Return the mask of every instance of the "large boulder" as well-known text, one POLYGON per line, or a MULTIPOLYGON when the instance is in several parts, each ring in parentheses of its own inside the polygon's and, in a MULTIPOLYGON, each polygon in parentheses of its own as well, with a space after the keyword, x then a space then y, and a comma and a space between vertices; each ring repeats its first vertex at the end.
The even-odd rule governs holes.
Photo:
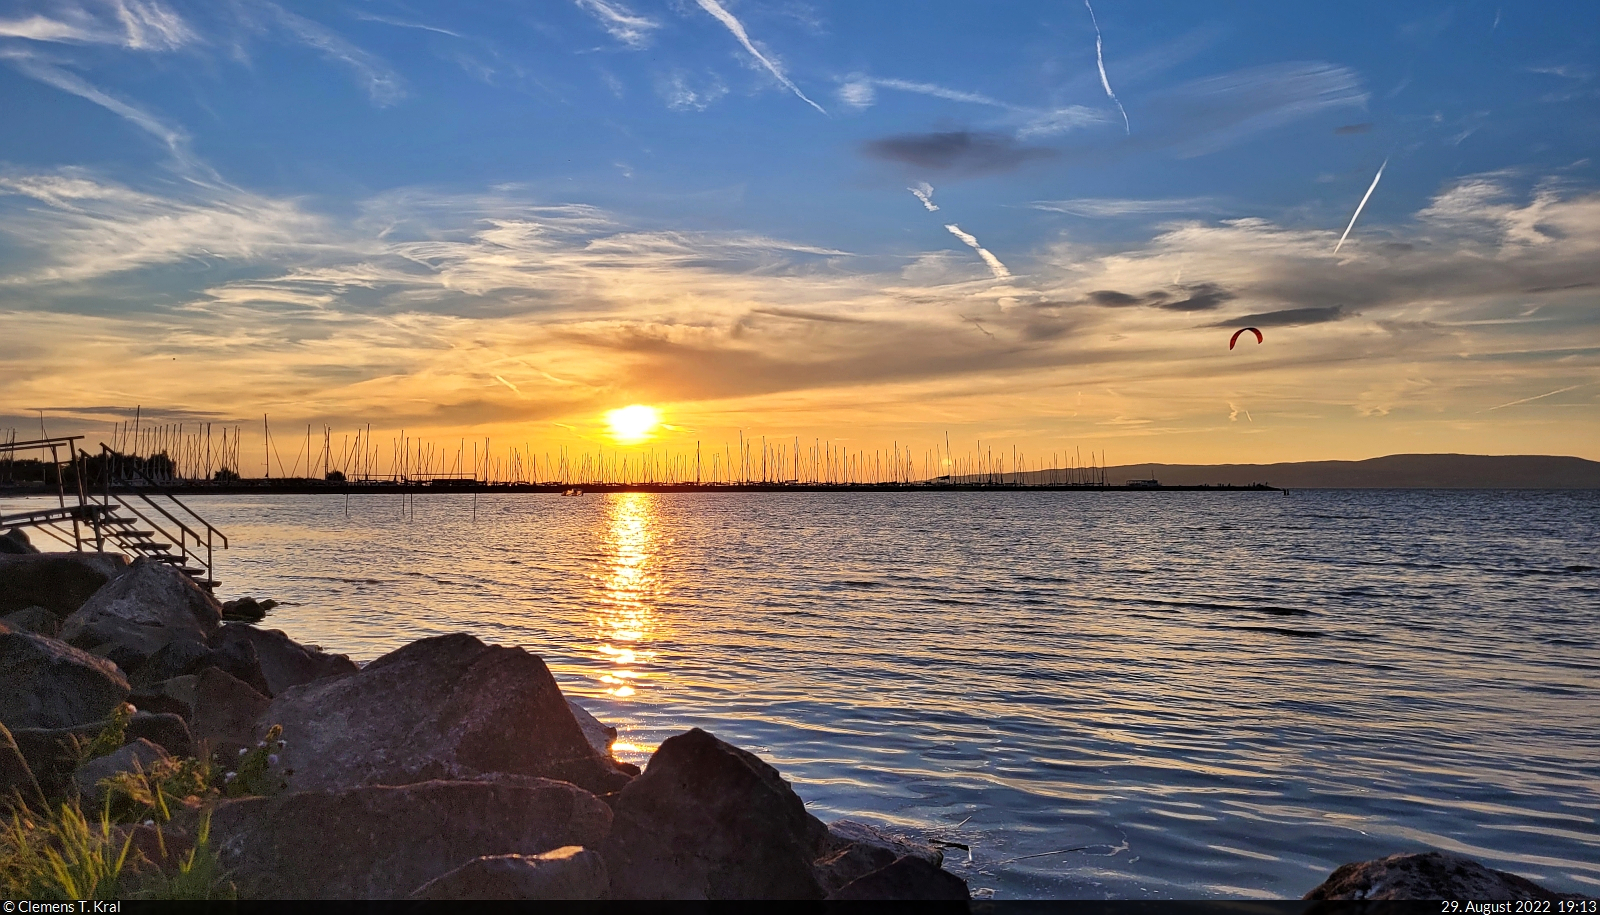
MULTIPOLYGON (((59 797, 70 789, 80 756, 79 748, 89 743, 103 730, 106 722, 96 722, 69 728, 51 729, 21 728, 12 732, 15 742, 46 798, 59 797)), ((124 744, 144 740, 158 746, 172 757, 192 756, 194 749, 190 733, 183 719, 172 714, 152 714, 141 711, 135 713, 127 723, 123 740, 124 744)))
POLYGON ((611 874, 613 899, 822 899, 824 894, 811 865, 827 841, 826 827, 805 811, 803 803, 775 769, 752 754, 732 746, 697 728, 663 742, 641 775, 628 784, 614 801, 615 819, 612 836, 601 850, 611 874))
POLYGON ((828 900, 851 900, 964 901, 970 899, 970 892, 964 880, 930 863, 922 857, 908 855, 899 858, 888 865, 856 879, 828 896, 828 900))
POLYGON ((34 811, 44 811, 46 807, 45 798, 31 770, 9 730, 0 724, 0 815, 15 809, 18 803, 34 811))
POLYGON ((601 722, 575 701, 568 698, 567 703, 587 742, 596 752, 610 757, 612 744, 618 735, 617 729, 601 722))
POLYGON ((538 855, 499 855, 479 857, 427 883, 412 894, 411 898, 425 900, 596 900, 605 897, 609 883, 604 861, 598 853, 578 846, 567 846, 538 855))
POLYGON ((293 686, 324 678, 357 672, 360 668, 345 655, 328 653, 316 648, 298 644, 280 630, 265 630, 243 623, 227 623, 222 626, 212 639, 213 647, 223 652, 251 652, 256 657, 263 678, 264 694, 276 696, 293 686))
POLYGON ((61 617, 46 608, 35 605, 0 617, 0 622, 13 630, 31 632, 53 638, 58 635, 61 624, 61 617))
POLYGON ((571 784, 543 779, 523 778, 492 781, 430 781, 402 786, 376 786, 334 791, 305 791, 228 802, 218 807, 212 818, 212 843, 224 868, 247 898, 288 899, 403 899, 428 882, 484 855, 536 855, 569 845, 598 847, 610 828, 611 812, 604 802, 571 784))
POLYGON ((177 715, 186 721, 192 717, 196 700, 196 687, 199 675, 189 674, 141 687, 135 686, 127 700, 141 710, 158 713, 168 713, 177 715))
POLYGON ((195 740, 204 742, 223 758, 231 759, 239 749, 254 745, 258 737, 257 721, 272 702, 242 681, 215 667, 206 667, 198 674, 194 686, 194 698, 189 722, 190 730, 195 740))
POLYGON ((205 643, 220 624, 221 612, 218 602, 190 578, 168 564, 141 557, 125 573, 104 586, 63 622, 59 638, 85 648, 109 644, 147 659, 175 639, 205 643))
POLYGON ((281 724, 288 742, 284 764, 293 771, 291 790, 323 790, 382 784, 395 785, 438 779, 463 779, 489 773, 508 773, 562 779, 599 794, 615 791, 628 781, 629 774, 590 746, 542 660, 520 648, 490 647, 470 635, 458 634, 420 640, 375 660, 356 673, 318 680, 288 689, 274 700, 258 722, 263 726, 281 724))
POLYGON ((70 552, 15 555, 0 554, 0 616, 37 605, 64 617, 76 611, 107 582, 125 573, 128 568, 128 558, 119 554, 70 552))
POLYGON ((939 849, 870 825, 842 818, 828 826, 827 848, 814 864, 814 872, 824 892, 831 895, 850 883, 888 866, 905 856, 918 858, 934 868, 940 868, 944 853, 939 849))
POLYGON ((246 683, 259 693, 268 694, 269 688, 253 645, 247 641, 233 641, 220 648, 212 648, 202 643, 181 638, 168 643, 137 667, 130 678, 130 684, 137 690, 181 676, 197 674, 207 667, 217 668, 246 683))
POLYGON ((123 773, 146 773, 154 763, 169 758, 165 750, 150 741, 140 738, 126 744, 112 753, 85 762, 73 775, 73 780, 80 795, 90 803, 85 805, 98 808, 105 798, 99 784, 105 779, 123 773))
POLYGON ((1517 875, 1488 868, 1477 862, 1457 855, 1433 851, 1424 853, 1403 853, 1369 861, 1346 864, 1336 869, 1329 878, 1304 896, 1305 900, 1432 900, 1467 899, 1479 901, 1556 900, 1585 898, 1555 892, 1517 875))
POLYGON ((114 664, 93 656, 62 641, 31 633, 15 631, 0 625, 0 707, 0 722, 12 729, 68 727, 104 718, 115 707, 124 701, 130 690, 129 684, 114 664))

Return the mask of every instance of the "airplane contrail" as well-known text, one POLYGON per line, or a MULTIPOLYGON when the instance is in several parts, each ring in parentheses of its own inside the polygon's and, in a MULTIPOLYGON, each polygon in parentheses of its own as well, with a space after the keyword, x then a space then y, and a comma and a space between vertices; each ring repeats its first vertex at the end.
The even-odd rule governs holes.
POLYGON ((1104 63, 1102 37, 1093 9, 1088 0, 1084 0, 1086 7, 1090 13, 1092 22, 1096 32, 1097 63, 1102 84, 1108 96, 1117 106, 1125 121, 1125 130, 1131 136, 1131 127, 1125 110, 1110 85, 1104 63))
POLYGON ((978 240, 972 235, 963 231, 955 224, 947 224, 945 228, 966 244, 975 250, 990 268, 996 279, 1009 279, 1011 275, 1007 267, 996 257, 990 252, 979 244, 978 240))
POLYGON ((920 182, 916 185, 907 189, 917 197, 928 211, 932 212, 941 209, 937 205, 932 202, 933 187, 925 182, 920 182))
POLYGON ((822 107, 810 99, 783 73, 781 69, 755 48, 742 24, 715 0, 696 0, 699 6, 721 22, 736 37, 746 50, 777 79, 794 94, 820 113, 828 114, 822 107))
POLYGON ((1510 402, 1496 406, 1480 412, 1488 412, 1515 405, 1518 405, 1538 400, 1561 393, 1563 393, 1594 383, 1590 382, 1567 387, 1536 396, 1510 402))
POLYGON ((1334 253, 1337 254, 1350 233, 1354 225, 1380 180, 1387 163, 1387 157, 1375 175, 1372 183, 1356 209, 1347 227, 1336 246, 1334 253))

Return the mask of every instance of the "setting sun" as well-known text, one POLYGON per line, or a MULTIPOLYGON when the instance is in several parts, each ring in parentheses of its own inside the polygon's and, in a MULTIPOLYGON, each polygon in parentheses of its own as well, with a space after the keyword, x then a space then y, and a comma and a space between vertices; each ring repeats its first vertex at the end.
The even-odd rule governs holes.
POLYGON ((605 415, 612 437, 621 443, 634 443, 646 439, 659 423, 659 411, 653 407, 636 404, 610 411, 605 415))

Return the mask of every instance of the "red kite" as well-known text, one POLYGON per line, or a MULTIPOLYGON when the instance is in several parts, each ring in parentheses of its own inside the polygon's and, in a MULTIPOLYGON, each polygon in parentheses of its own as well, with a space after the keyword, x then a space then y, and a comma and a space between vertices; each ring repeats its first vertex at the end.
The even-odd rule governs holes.
POLYGON ((1247 331, 1252 332, 1256 337, 1258 344, 1264 342, 1264 338, 1261 331, 1253 327, 1245 327, 1235 332, 1230 340, 1229 349, 1233 350, 1240 336, 1247 331))

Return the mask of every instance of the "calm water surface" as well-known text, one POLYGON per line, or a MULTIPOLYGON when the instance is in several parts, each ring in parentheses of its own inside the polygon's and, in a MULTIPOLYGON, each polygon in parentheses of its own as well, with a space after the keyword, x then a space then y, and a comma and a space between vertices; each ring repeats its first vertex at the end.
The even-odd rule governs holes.
POLYGON ((337 497, 196 498, 191 502, 234 540, 219 558, 220 596, 267 595, 283 602, 266 624, 366 661, 416 638, 462 630, 541 654, 569 694, 621 729, 618 756, 642 763, 664 738, 698 725, 775 763, 823 820, 847 816, 971 846, 946 852, 950 867, 995 897, 1299 897, 1340 863, 1425 847, 1456 851, 1566 891, 1600 891, 1600 493, 1299 492, 1287 496, 1251 493, 648 494, 480 497, 423 495, 404 519, 400 497, 337 497))

